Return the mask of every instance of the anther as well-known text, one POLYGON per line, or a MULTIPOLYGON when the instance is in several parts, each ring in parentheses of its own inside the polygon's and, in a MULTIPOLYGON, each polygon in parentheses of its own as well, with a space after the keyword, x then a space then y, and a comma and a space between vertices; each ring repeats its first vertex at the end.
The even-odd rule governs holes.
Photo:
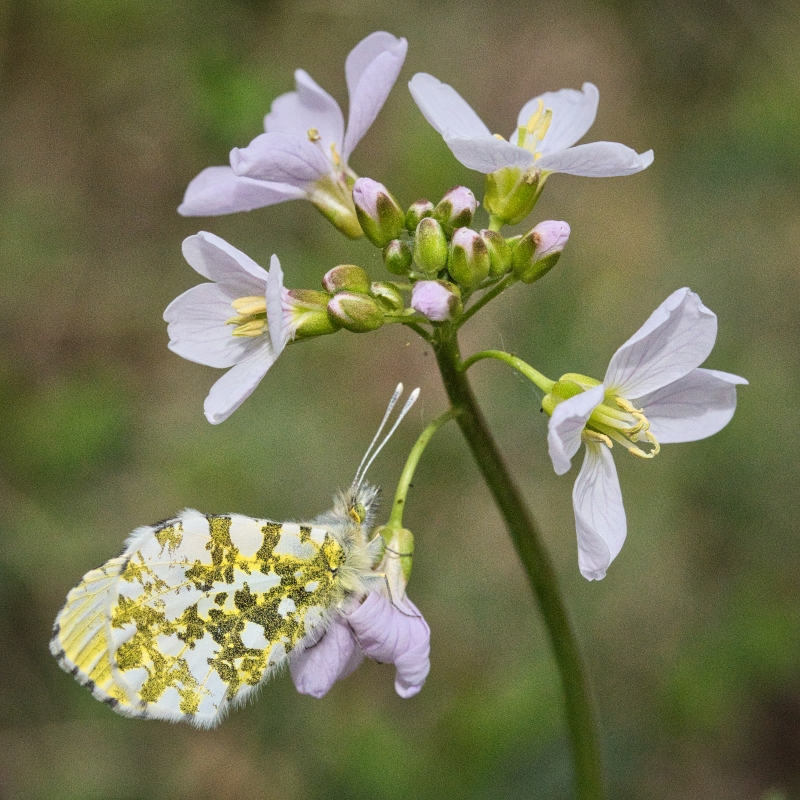
POLYGON ((609 448, 613 448, 613 443, 610 437, 604 434, 589 429, 585 429, 582 433, 584 440, 598 441, 606 444, 609 448))
POLYGON ((319 141, 321 137, 318 130, 312 127, 308 129, 307 134, 308 139, 313 143, 319 141))

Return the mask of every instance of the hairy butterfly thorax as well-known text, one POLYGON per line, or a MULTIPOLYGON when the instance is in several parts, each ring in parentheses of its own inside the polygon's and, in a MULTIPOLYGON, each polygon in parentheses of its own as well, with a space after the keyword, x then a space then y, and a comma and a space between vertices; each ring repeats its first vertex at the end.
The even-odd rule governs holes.
POLYGON ((228 710, 241 703, 272 675, 309 648, 316 647, 331 625, 357 607, 370 592, 384 592, 385 578, 374 571, 385 549, 380 536, 371 535, 380 491, 364 480, 367 469, 416 399, 418 390, 410 397, 387 436, 374 447, 403 388, 397 388, 382 423, 361 464, 351 487, 335 496, 333 508, 310 522, 281 522, 235 514, 207 515, 188 508, 172 519, 132 532, 121 555, 90 571, 70 593, 56 620, 50 648, 60 665, 101 700, 125 716, 188 721, 203 728, 217 724, 228 710))

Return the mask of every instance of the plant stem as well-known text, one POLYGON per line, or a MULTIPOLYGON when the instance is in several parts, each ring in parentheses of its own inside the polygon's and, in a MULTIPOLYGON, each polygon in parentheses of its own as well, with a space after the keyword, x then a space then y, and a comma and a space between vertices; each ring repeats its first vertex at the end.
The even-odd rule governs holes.
POLYGON ((561 678, 565 701, 567 722, 574 754, 576 797, 580 800, 602 800, 604 793, 598 734, 590 691, 576 639, 558 589, 556 572, 542 543, 536 525, 506 467, 486 424, 463 370, 455 330, 443 328, 438 331, 434 347, 442 378, 459 426, 504 519, 518 554, 524 566, 548 631, 561 678))
POLYGON ((482 296, 471 306, 462 315, 457 322, 459 327, 489 302, 518 280, 512 273, 509 273, 493 287, 482 296))
POLYGON ((528 364, 520 359, 503 351, 489 350, 479 352, 466 359, 461 365, 460 370, 464 372, 475 363, 483 359, 491 358, 499 360, 507 364, 527 378, 545 393, 550 393, 553 389, 555 382, 547 378, 528 364))

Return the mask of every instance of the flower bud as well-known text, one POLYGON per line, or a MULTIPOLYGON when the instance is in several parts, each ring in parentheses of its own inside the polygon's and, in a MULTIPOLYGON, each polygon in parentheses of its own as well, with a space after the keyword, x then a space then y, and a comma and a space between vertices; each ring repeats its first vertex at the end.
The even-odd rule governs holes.
POLYGON ((382 326, 384 322, 384 315, 376 300, 364 294, 343 291, 330 298, 327 304, 327 312, 335 323, 352 332, 359 333, 375 330, 382 326))
POLYGON ((404 299, 402 294, 396 286, 390 283, 384 282, 372 282, 370 289, 370 294, 386 312, 397 312, 403 310, 404 306, 404 299))
POLYGON ((423 218, 417 226, 414 247, 414 260, 421 271, 430 274, 436 274, 447 265, 448 248, 447 239, 439 222, 431 218, 423 218))
POLYGON ((558 221, 544 221, 535 226, 531 231, 520 239, 513 251, 513 272, 523 283, 532 283, 545 275, 557 262, 570 234, 570 227, 566 222, 558 221))
POLYGON ((385 266, 390 273, 397 275, 407 275, 410 269, 413 258, 411 250, 407 244, 398 239, 394 239, 387 244, 383 251, 383 258, 385 266))
POLYGON ((329 317, 327 306, 330 296, 325 292, 314 290, 292 289, 284 292, 282 300, 283 313, 287 316, 289 329, 293 331, 295 339, 309 338, 315 336, 335 333, 341 326, 329 317))
POLYGON ((423 280, 415 282, 412 289, 411 307, 433 322, 443 322, 453 318, 459 313, 461 307, 460 294, 458 287, 448 281, 438 280, 423 280))
POLYGON ((491 216, 496 218, 504 224, 512 225, 522 221, 532 210, 537 200, 544 182, 539 171, 534 169, 523 170, 517 167, 505 167, 486 176, 486 188, 484 196, 484 206, 491 216))
POLYGON ((354 292, 365 293, 369 291, 370 283, 370 279, 368 275, 361 267, 354 265, 340 265, 331 269, 323 276, 322 284, 326 291, 331 294, 335 294, 340 291, 347 290, 354 292))
POLYGON ((512 263, 512 250, 510 245, 500 233, 492 230, 484 229, 479 232, 486 245, 489 253, 490 261, 489 277, 493 278, 497 278, 501 277, 507 273, 511 267, 512 263))
POLYGON ((483 238, 474 230, 462 227, 455 231, 452 238, 448 270, 452 278, 463 288, 470 289, 477 287, 489 274, 490 264, 490 258, 487 246, 483 238))
POLYGON ((406 214, 406 227, 408 231, 413 233, 416 229, 419 223, 423 218, 431 216, 434 208, 433 204, 428 199, 420 199, 411 204, 406 214))
POLYGON ((457 228, 468 227, 471 223, 477 207, 477 201, 471 190, 462 186, 457 186, 447 192, 433 211, 433 216, 441 225, 446 234, 449 238, 457 228))
POLYGON ((353 187, 353 198, 359 222, 364 233, 373 244, 379 247, 384 247, 393 239, 397 238, 405 226, 405 215, 396 201, 385 186, 369 178, 358 178, 353 187))

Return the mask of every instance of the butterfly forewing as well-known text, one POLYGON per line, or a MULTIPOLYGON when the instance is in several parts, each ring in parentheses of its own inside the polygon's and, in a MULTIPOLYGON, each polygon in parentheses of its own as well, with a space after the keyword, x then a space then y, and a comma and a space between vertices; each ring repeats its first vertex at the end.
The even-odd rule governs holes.
POLYGON ((342 546, 324 527, 275 522, 236 515, 213 516, 187 510, 173 520, 134 532, 124 554, 86 576, 59 616, 61 638, 76 636, 85 655, 77 664, 85 683, 90 679, 88 668, 97 669, 88 652, 107 653, 108 695, 123 694, 120 712, 172 720, 187 719, 202 727, 216 724, 229 706, 239 703, 278 668, 292 650, 316 639, 342 593, 335 574, 346 558, 342 546), (89 607, 98 620, 81 634, 71 629, 79 624, 79 593, 84 585, 95 587, 89 607), (92 577, 105 569, 112 577, 92 577))

